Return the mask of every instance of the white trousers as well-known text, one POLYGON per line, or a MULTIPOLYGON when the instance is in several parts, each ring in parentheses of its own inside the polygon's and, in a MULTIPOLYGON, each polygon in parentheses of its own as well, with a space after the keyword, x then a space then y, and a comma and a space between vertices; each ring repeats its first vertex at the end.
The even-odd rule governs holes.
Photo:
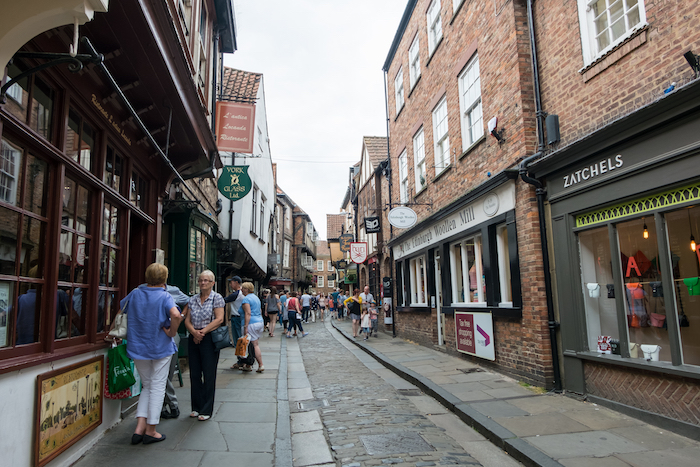
POLYGON ((159 422, 164 399, 166 383, 171 359, 171 356, 156 360, 134 360, 137 371, 138 370, 142 383, 142 391, 140 395, 136 413, 136 418, 142 417, 147 419, 147 425, 157 425, 159 422))

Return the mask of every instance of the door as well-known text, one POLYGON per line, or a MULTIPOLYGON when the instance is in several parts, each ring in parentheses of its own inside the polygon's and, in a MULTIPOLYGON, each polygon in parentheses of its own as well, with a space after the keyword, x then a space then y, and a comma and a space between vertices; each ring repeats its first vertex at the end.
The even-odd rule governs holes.
POLYGON ((437 321, 438 341, 438 345, 444 345, 445 341, 445 335, 444 316, 441 311, 442 303, 442 292, 441 267, 441 253, 440 248, 434 249, 434 261, 436 301, 437 321))

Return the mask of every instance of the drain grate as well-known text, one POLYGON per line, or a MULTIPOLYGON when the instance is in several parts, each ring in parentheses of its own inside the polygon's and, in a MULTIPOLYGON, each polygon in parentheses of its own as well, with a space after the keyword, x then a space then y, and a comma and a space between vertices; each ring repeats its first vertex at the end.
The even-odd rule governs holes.
POLYGON ((481 368, 477 367, 472 367, 474 368, 469 368, 465 369, 463 368, 457 369, 467 374, 478 372, 482 372, 486 371, 481 368))
POLYGON ((313 400, 309 400, 305 401, 297 402, 297 409, 301 411, 307 411, 329 406, 329 401, 325 399, 319 400, 315 399, 313 400))
POLYGON ((397 453, 415 453, 420 452, 435 451, 435 448, 425 441, 418 433, 408 432, 400 432, 398 433, 367 435, 363 435, 359 436, 366 450, 369 455, 375 455, 397 453))
POLYGON ((397 389, 397 392, 402 395, 407 396, 420 396, 423 394, 420 389, 397 389))

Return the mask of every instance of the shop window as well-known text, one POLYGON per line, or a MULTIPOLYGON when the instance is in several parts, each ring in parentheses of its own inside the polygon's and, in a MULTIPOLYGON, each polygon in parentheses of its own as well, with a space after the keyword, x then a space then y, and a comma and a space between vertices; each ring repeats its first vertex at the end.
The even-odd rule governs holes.
POLYGON ((481 236, 473 236, 450 246, 450 257, 452 288, 452 300, 453 304, 478 304, 485 305, 486 301, 486 286, 482 264, 482 259, 481 236))
POLYGON ((96 329, 98 333, 104 332, 109 329, 113 318, 118 310, 118 303, 115 298, 119 291, 118 284, 118 259, 121 252, 119 233, 119 226, 120 210, 113 204, 105 202, 103 210, 100 255, 99 290, 97 308, 97 324, 96 329))
POLYGON ((478 56, 474 56, 467 64, 458 81, 459 85, 461 118, 462 144, 462 151, 466 150, 476 142, 484 134, 480 85, 480 76, 478 56))
POLYGON ((508 238, 508 231, 506 225, 501 225, 496 227, 496 237, 498 261, 499 280, 500 292, 500 301, 499 306, 512 306, 512 286, 511 281, 510 254, 508 238))
POLYGON ((620 251, 620 263, 624 286, 623 292, 628 332, 630 351, 632 357, 644 358, 643 346, 660 346, 658 359, 662 361, 671 361, 671 354, 667 329, 659 322, 666 319, 665 299, 657 294, 661 283, 661 273, 659 266, 658 244, 653 216, 620 223, 616 226, 620 251))
POLYGON ((200 273, 205 270, 210 269, 207 264, 208 253, 210 249, 210 238, 203 231, 196 228, 191 228, 190 233, 190 293, 191 295, 199 293, 199 286, 197 282, 197 279, 200 273))
POLYGON ((427 284, 427 278, 426 261, 424 256, 420 256, 410 260, 409 264, 411 300, 411 305, 427 305, 427 293, 428 289, 427 284))
POLYGON ((614 339, 620 339, 618 327, 612 268, 613 268, 608 231, 607 226, 583 232, 578 235, 581 267, 581 276, 587 327, 588 349, 592 351, 597 350, 598 336, 608 336, 614 339))
POLYGON ((66 155, 71 158, 81 165, 87 170, 90 171, 92 167, 92 161, 95 149, 95 131, 91 125, 86 122, 76 111, 70 108, 66 136, 66 155))
POLYGON ((140 209, 145 211, 146 203, 147 182, 140 174, 135 171, 132 171, 130 190, 129 199, 132 204, 140 209))
POLYGON ((643 0, 578 0, 579 22, 581 29, 581 37, 584 65, 588 65, 622 42, 646 24, 645 4, 643 0))
POLYGON ((59 294, 67 297, 68 305, 58 318, 55 337, 59 339, 75 337, 85 334, 86 313, 83 305, 90 291, 88 280, 89 276, 88 260, 89 256, 91 236, 90 227, 90 212, 91 195, 86 187, 67 177, 64 184, 62 210, 62 218, 58 254, 58 280, 59 294))
POLYGON ((52 131, 53 105, 54 99, 54 90, 37 77, 33 77, 33 84, 31 102, 32 100, 31 109, 30 126, 33 130, 47 140, 51 141, 52 131))
POLYGON ((46 234, 46 198, 48 174, 48 165, 27 152, 22 148, 4 139, 2 139, 2 189, 6 196, 0 197, 0 347, 29 344, 39 341, 41 323, 42 293, 44 286, 44 269, 46 234), (12 181, 5 177, 7 170, 13 173, 12 181), (11 155, 12 168, 8 167, 8 159, 11 155))
POLYGON ((115 191, 120 192, 120 188, 123 165, 123 158, 111 145, 107 145, 107 150, 105 162, 105 167, 103 175, 103 182, 108 186, 114 189, 115 191))
MULTIPOLYGON (((675 295, 676 314, 675 318, 668 312, 665 319, 678 319, 683 363, 693 365, 700 365, 700 247, 694 242, 700 242, 700 207, 696 206, 666 214, 666 218, 669 240, 671 265, 673 277, 674 291, 657 290, 653 297, 659 296, 658 300, 671 304, 675 295)), ((655 328, 656 332, 663 333, 667 332, 665 323, 661 328, 655 328)))
POLYGON ((417 194, 427 186, 426 173, 425 151, 424 146, 424 132, 422 127, 415 135, 413 138, 414 160, 415 185, 417 194))
MULTIPOLYGON (((4 107, 11 114, 23 122, 28 124, 37 134, 50 141, 52 136, 52 123, 55 92, 52 88, 36 75, 32 75, 21 79, 9 87, 6 94, 8 99, 4 107)), ((22 63, 18 62, 8 66, 8 80, 18 75, 26 69, 22 63)))
MULTIPOLYGON (((28 77, 24 77, 9 87, 7 91, 7 97, 9 98, 4 106, 4 110, 23 122, 27 124, 29 100, 29 93, 30 85, 28 77)), ((8 79, 14 78, 26 69, 20 61, 14 61, 7 66, 8 79)))

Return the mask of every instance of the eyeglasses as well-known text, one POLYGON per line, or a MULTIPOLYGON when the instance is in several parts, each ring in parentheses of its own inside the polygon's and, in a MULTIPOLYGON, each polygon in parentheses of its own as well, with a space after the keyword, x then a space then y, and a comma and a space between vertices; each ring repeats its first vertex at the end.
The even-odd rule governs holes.
POLYGON ((198 282, 213 282, 212 280, 206 279, 199 279, 198 282))

